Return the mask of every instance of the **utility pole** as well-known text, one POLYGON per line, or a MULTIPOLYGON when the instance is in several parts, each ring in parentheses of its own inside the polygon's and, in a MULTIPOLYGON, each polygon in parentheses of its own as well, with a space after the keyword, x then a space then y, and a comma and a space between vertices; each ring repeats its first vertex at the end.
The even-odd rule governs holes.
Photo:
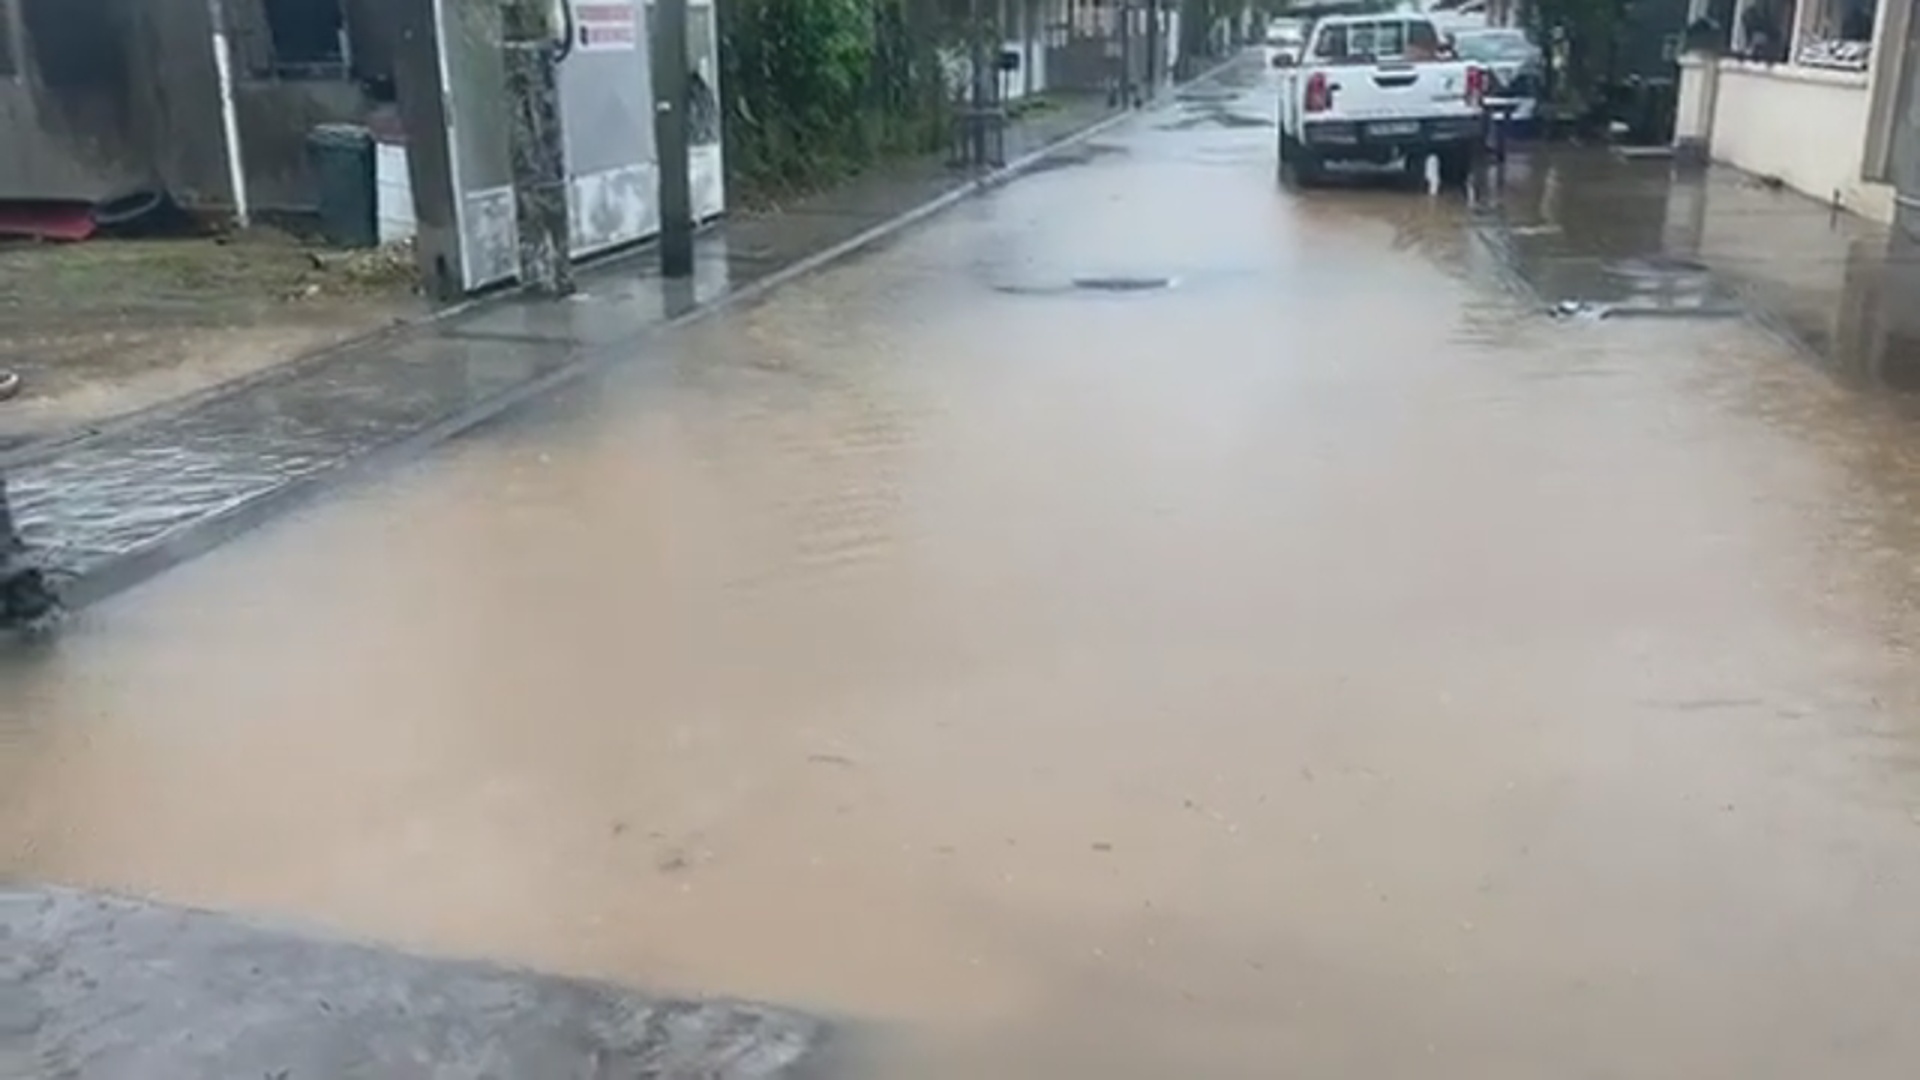
POLYGON ((692 205, 689 108, 692 100, 688 37, 688 0, 655 0, 653 58, 656 105, 655 127, 659 177, 661 273, 668 279, 688 278, 694 274, 694 218, 692 205))
POLYGON ((1115 12, 1118 19, 1118 31, 1120 62, 1120 97, 1119 106, 1124 109, 1131 106, 1134 98, 1131 59, 1132 0, 1118 0, 1115 6, 1115 12))
POLYGON ((518 241, 520 281, 531 291, 556 298, 574 292, 570 247, 571 230, 564 150, 559 106, 558 63, 571 44, 566 27, 556 19, 557 6, 545 0, 505 0, 502 38, 507 89, 511 107, 509 147, 518 241))
POLYGON ((1157 93, 1159 84, 1160 60, 1164 50, 1161 39, 1159 0, 1146 0, 1147 19, 1146 34, 1146 48, 1147 52, 1145 72, 1145 80, 1147 85, 1146 96, 1150 101, 1157 93))
POLYGON ((990 81, 998 77, 997 69, 990 66, 986 43, 986 29, 981 0, 969 0, 969 66, 971 75, 967 116, 967 164, 975 168, 984 168, 988 162, 987 113, 992 94, 990 81))

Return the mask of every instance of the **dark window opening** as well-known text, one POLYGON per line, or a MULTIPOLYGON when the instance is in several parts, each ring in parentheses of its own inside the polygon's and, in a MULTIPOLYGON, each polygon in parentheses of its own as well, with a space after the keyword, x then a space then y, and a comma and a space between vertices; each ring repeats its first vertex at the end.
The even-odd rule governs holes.
POLYGON ((339 78, 344 76, 350 61, 345 13, 341 0, 261 0, 270 45, 273 72, 284 77, 339 78))

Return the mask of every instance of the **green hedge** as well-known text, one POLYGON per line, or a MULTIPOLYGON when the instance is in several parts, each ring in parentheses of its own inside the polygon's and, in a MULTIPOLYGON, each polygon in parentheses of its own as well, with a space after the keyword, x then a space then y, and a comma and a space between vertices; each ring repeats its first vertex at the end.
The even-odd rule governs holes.
POLYGON ((730 185, 743 202, 763 201, 824 185, 888 156, 929 151, 943 145, 951 118, 939 49, 956 25, 953 0, 719 0, 720 47, 725 115, 724 130, 730 185))

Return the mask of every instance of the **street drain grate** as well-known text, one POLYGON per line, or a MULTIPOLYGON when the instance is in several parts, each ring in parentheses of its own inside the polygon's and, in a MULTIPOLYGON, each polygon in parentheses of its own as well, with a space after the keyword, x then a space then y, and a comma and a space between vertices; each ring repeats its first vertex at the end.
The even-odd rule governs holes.
POLYGON ((1052 153, 1028 165, 1022 172, 1029 176, 1050 171, 1089 165, 1103 158, 1128 154, 1127 148, 1105 143, 1090 143, 1052 153))
POLYGON ((1173 284, 1173 279, 1165 277, 1129 276, 1096 276, 1075 278, 1072 282, 1075 289, 1110 292, 1140 292, 1170 288, 1173 284))

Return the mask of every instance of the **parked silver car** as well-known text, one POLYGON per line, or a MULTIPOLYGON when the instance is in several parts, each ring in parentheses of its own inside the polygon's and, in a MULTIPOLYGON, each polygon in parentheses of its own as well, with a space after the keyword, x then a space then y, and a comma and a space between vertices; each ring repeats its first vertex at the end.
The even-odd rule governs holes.
POLYGON ((1483 64, 1491 70, 1495 80, 1487 99, 1491 103, 1506 101, 1514 103, 1513 120, 1520 124, 1531 124, 1538 114, 1539 102, 1545 91, 1545 69, 1543 52, 1520 28, 1488 27, 1454 31, 1454 50, 1461 59, 1483 64))

